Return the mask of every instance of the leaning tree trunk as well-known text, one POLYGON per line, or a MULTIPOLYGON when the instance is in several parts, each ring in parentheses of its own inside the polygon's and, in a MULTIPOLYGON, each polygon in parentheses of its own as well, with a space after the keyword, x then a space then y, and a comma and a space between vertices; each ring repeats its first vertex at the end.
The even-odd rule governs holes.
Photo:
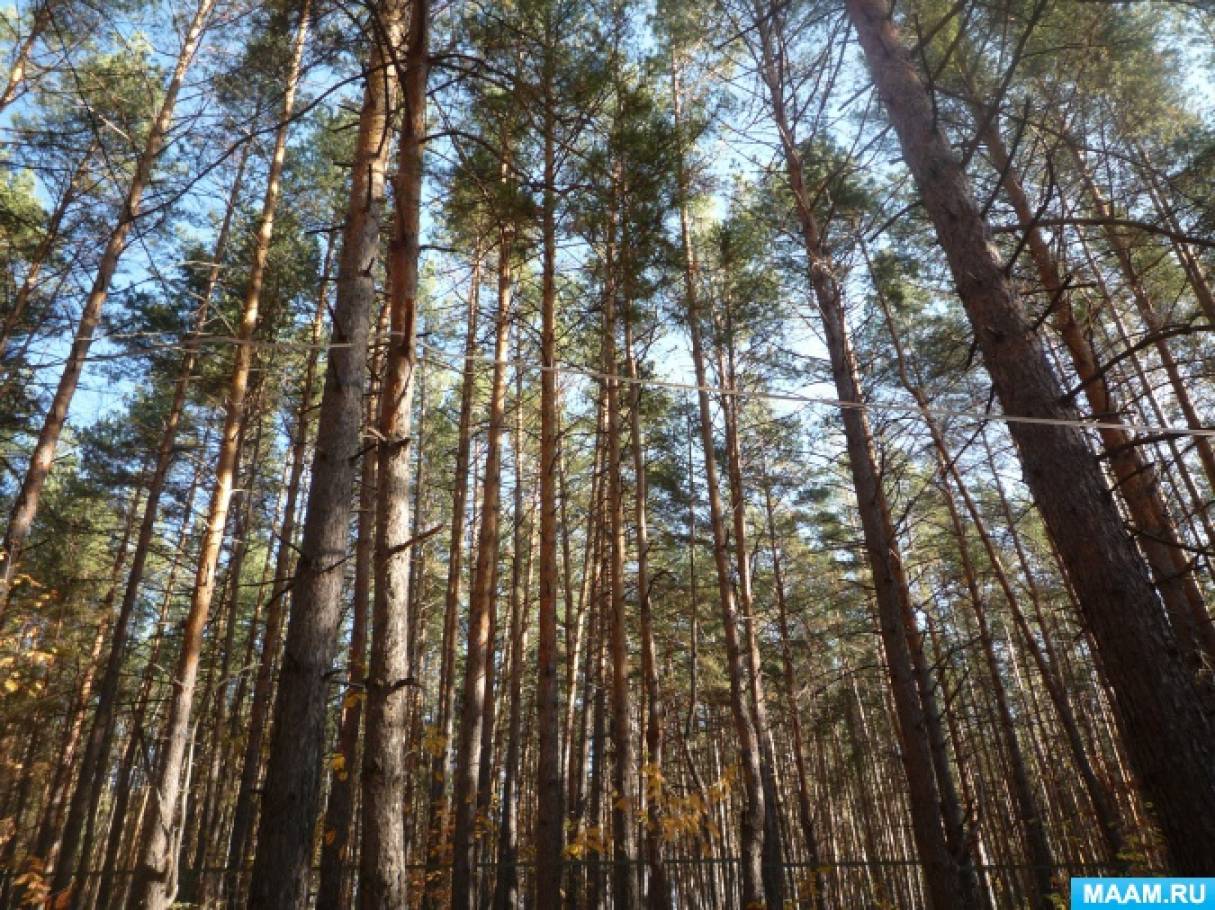
MULTIPOLYGON (((1155 468, 1146 460, 1142 447, 1129 430, 1114 426, 1104 426, 1098 430, 1120 494, 1134 522, 1140 543, 1179 641, 1197 672, 1215 658, 1215 631, 1175 523, 1161 491, 1155 468)), ((1004 191, 1026 233, 1027 247, 1043 287, 1053 303, 1050 320, 1063 341, 1093 415, 1106 424, 1119 423, 1122 408, 1105 377, 1093 345, 1076 315, 1059 267, 1040 228, 1034 222, 1034 213, 994 118, 980 134, 994 167, 1000 174, 1004 191)))
MULTIPOLYGON (((64 219, 69 209, 81 193, 81 185, 97 147, 95 140, 80 156, 74 169, 57 201, 44 229, 42 236, 30 257, 25 273, 0 326, 0 363, 2 363, 13 336, 17 331, 31 299, 38 287, 41 274, 58 242, 64 219)), ((5 384, 17 381, 17 377, 10 373, 4 380, 5 384)))
POLYGON ((212 256, 212 266, 201 294, 174 387, 174 394, 164 425, 148 490, 136 544, 119 609, 111 635, 110 650, 94 713, 93 723, 81 762, 82 771, 70 805, 52 887, 55 892, 68 887, 74 875, 78 848, 86 859, 90 852, 93 827, 104 782, 114 730, 114 718, 131 618, 141 590, 147 559, 151 551, 161 497, 175 455, 177 434, 197 360, 200 342, 217 284, 243 179, 244 170, 251 144, 246 142, 242 149, 212 256), (82 829, 85 833, 83 845, 78 843, 82 829))
POLYGON ((202 37, 208 18, 217 0, 199 0, 178 55, 176 65, 157 114, 150 128, 116 221, 102 252, 94 280, 79 320, 69 354, 28 466, 13 504, 0 549, 0 618, 8 605, 12 582, 36 515, 41 492, 54 460, 55 451, 108 295, 110 285, 131 229, 140 214, 142 196, 151 178, 153 169, 171 125, 178 94, 202 37))
POLYGON ((305 522, 291 589, 291 601, 272 730, 249 901, 253 907, 299 908, 306 905, 315 819, 319 800, 330 672, 336 649, 341 610, 341 593, 355 471, 361 446, 362 401, 367 363, 369 326, 375 295, 373 268, 377 256, 389 141, 389 120, 395 95, 395 70, 391 62, 399 36, 401 9, 399 0, 384 0, 375 7, 378 26, 373 39, 355 149, 348 209, 342 235, 330 347, 321 402, 305 522))
POLYGON ((0 94, 0 113, 17 98, 20 89, 27 79, 27 70, 34 45, 52 21, 55 8, 60 0, 42 0, 35 10, 30 29, 19 45, 4 89, 0 94))
MULTIPOLYGON (((1018 447, 1028 483, 1065 566, 1123 719, 1129 756, 1151 802, 1176 872, 1201 873, 1215 854, 1215 770, 1208 759, 1215 750, 1215 738, 1188 668, 1184 665, 1145 566, 1124 528, 1104 480, 1079 428, 1012 421, 1009 429, 1018 447)), ((873 76, 952 271, 963 306, 975 329, 976 340, 1006 414, 1039 419, 1074 419, 1033 328, 1004 271, 964 171, 938 127, 931 100, 883 0, 848 0, 847 8, 873 76)))
POLYGON ((309 3, 305 3, 301 10, 263 202, 254 242, 253 254, 228 387, 223 428, 218 450, 216 474, 190 602, 184 625, 180 654, 174 675, 174 691, 165 728, 165 748, 154 778, 154 797, 149 800, 144 823, 144 841, 132 891, 136 904, 154 910, 172 905, 176 889, 173 844, 178 835, 176 817, 189 736, 190 720, 206 622, 215 588, 216 572, 239 459, 239 442, 255 349, 252 343, 259 319, 259 304, 268 261, 286 148, 309 22, 309 3))
MULTIPOLYGON (((677 160, 681 233, 684 263, 684 295, 698 395, 699 426, 713 538, 713 547, 726 651, 726 667, 730 683, 730 699, 745 787, 744 803, 741 809, 741 841, 742 903, 744 907, 765 907, 764 878, 764 833, 765 805, 758 739, 745 688, 745 670, 738 630, 738 614, 729 562, 729 548, 719 484, 701 328, 702 313, 698 300, 696 264, 691 235, 688 180, 681 151, 677 160)), ((673 80, 676 126, 678 132, 681 96, 677 81, 673 80)))

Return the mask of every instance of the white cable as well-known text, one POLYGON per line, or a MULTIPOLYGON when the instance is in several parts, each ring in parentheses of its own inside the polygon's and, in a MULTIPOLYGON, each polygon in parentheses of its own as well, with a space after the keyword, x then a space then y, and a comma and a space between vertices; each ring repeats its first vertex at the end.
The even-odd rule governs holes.
MULTIPOLYGON (((788 392, 752 392, 651 378, 645 379, 609 374, 593 369, 559 364, 551 367, 516 359, 509 359, 501 362, 527 370, 566 372, 601 381, 614 379, 621 383, 731 396, 741 399, 810 404, 865 411, 916 414, 926 413, 934 416, 962 418, 984 421, 1065 427, 1095 430, 1118 429, 1140 433, 1211 438, 1215 439, 1215 428, 1195 428, 1084 419, 1051 418, 1001 414, 963 409, 880 403, 875 404, 788 392)), ((454 371, 460 370, 454 363, 432 356, 424 358, 454 371)), ((473 354, 470 358, 488 363, 496 363, 493 357, 473 354)), ((419 343, 420 348, 433 351, 432 347, 419 343)))
MULTIPOLYGON (((1215 428, 1196 428, 1077 418, 1054 418, 1014 415, 932 406, 922 409, 918 405, 889 403, 867 403, 794 393, 742 391, 707 385, 702 390, 711 394, 731 396, 740 399, 818 405, 880 413, 924 414, 984 421, 1077 428, 1088 430, 1114 429, 1143 434, 1215 439, 1215 428)), ((506 359, 503 364, 527 370, 565 372, 601 381, 613 379, 628 384, 699 393, 703 388, 694 384, 654 378, 643 379, 617 375, 613 376, 594 369, 564 364, 548 367, 521 359, 506 359)), ((331 349, 348 345, 341 343, 312 344, 283 341, 242 340, 233 336, 208 335, 194 339, 193 344, 232 344, 306 351, 331 349)), ((426 359, 453 371, 462 371, 455 363, 434 354, 438 348, 419 342, 419 349, 432 352, 426 359)), ((179 349, 191 342, 187 340, 169 344, 151 344, 144 349, 179 349)), ((106 336, 116 338, 169 334, 163 331, 106 336)), ((496 362, 491 356, 472 354, 471 359, 490 364, 496 362)), ((126 355, 117 353, 112 355, 92 354, 89 359, 113 359, 126 355)), ((826 363, 823 358, 807 356, 811 360, 826 363)), ((370 340, 374 342, 386 336, 374 336, 370 340)))

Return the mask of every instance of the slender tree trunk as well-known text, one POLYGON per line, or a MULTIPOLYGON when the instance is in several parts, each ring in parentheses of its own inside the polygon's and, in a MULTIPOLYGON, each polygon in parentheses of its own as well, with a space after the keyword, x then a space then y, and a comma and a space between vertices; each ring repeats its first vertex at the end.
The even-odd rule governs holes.
POLYGON ((180 654, 174 674, 175 690, 165 728, 165 748, 154 781, 154 797, 149 801, 140 863, 134 882, 135 901, 151 910, 169 907, 176 891, 172 843, 177 836, 176 819, 204 630, 215 586, 216 571, 238 464, 240 436, 255 349, 252 343, 259 319, 259 305, 272 237, 287 139, 308 28, 309 11, 307 3, 301 10, 283 99, 281 117, 270 162, 264 201, 255 237, 253 255, 225 406, 225 418, 218 452, 216 474, 189 610, 185 622, 180 654))
POLYGON ((19 44, 4 90, 0 94, 0 113, 16 99, 21 88, 27 78, 27 72, 33 47, 51 22, 59 0, 42 0, 35 10, 29 31, 19 44))
MULTIPOLYGON (((1146 329, 1151 338, 1176 400, 1188 427, 1198 430, 1207 428, 1197 411, 1186 382, 1163 333, 1165 328, 1157 309, 1137 270, 1127 238, 1111 223, 1115 214, 1090 172, 1076 144, 1068 142, 1078 170, 1095 212, 1106 223, 1103 230, 1146 329)), ((1215 450, 1207 436, 1197 435, 1192 438, 1210 489, 1215 493, 1215 450)))
POLYGON ((183 799, 188 805, 183 828, 183 840, 187 831, 194 846, 193 861, 188 856, 189 848, 180 854, 177 865, 183 871, 179 877, 178 892, 183 902, 209 904, 210 889, 204 880, 208 845, 215 826, 220 778, 220 764, 226 747, 222 741, 228 710, 227 690, 231 681, 231 667, 240 602, 241 582, 251 529, 253 497, 259 478, 258 472, 263 436, 261 418, 261 383, 256 377, 252 383, 257 386, 247 404, 238 451, 246 449, 242 433, 251 426, 256 428, 250 452, 249 466, 240 490, 240 508, 233 523, 232 540, 226 571, 226 613, 223 638, 213 637, 211 644, 213 655, 206 696, 201 701, 205 711, 213 691, 214 703, 207 747, 199 750, 201 759, 205 758, 205 773, 199 775, 197 797, 192 800, 187 793, 183 799))
MULTIPOLYGON (((177 577, 190 537, 190 527, 193 517, 193 507, 202 473, 202 466, 196 466, 183 501, 182 521, 178 531, 179 545, 174 552, 161 602, 149 655, 145 663, 139 691, 129 723, 132 732, 118 770, 114 788, 114 803, 97 895, 93 905, 101 910, 107 910, 123 835, 135 758, 140 747, 145 747, 143 729, 152 691, 177 577)), ((209 441, 205 433, 199 450, 206 452, 209 441)), ((82 848, 79 855, 87 863, 90 851, 82 848)), ((86 832, 86 846, 92 837, 86 832)), ((104 763, 97 770, 105 768, 104 763)))
MULTIPOLYGON (((684 263, 684 295, 698 395, 700 431, 713 537, 713 546, 726 651, 726 669, 730 681, 731 705, 745 787, 745 800, 740 812, 741 829, 742 905, 749 910, 765 906, 764 881, 764 835, 765 803, 758 742, 753 718, 744 689, 745 668, 738 634, 738 616, 729 564, 729 547, 718 479, 710 400, 708 391, 697 288, 697 266, 692 244, 687 179, 681 151, 677 161, 681 233, 684 263)), ((680 96, 677 67, 673 67, 675 76, 673 88, 676 132, 680 127, 680 96)))
MULTIPOLYGON (((931 682, 924 677, 917 630, 896 533, 877 466, 877 458, 866 414, 857 408, 840 409, 868 559, 875 586, 879 621, 902 747, 900 754, 909 789, 913 831, 934 910, 981 906, 976 880, 967 860, 952 779, 942 741, 933 749, 934 702, 924 700, 931 695, 931 682)), ((811 284, 823 326, 837 397, 848 402, 863 402, 840 290, 824 251, 821 228, 812 209, 798 144, 786 111, 786 90, 775 52, 772 21, 761 13, 758 18, 763 78, 767 86, 809 266, 811 284)))
MULTIPOLYGON (((943 482, 951 480, 981 541, 1002 593, 1025 644, 1037 666, 1065 733, 1077 769, 1087 791, 1111 860, 1118 862, 1123 846, 1115 808, 1109 795, 1092 768, 1065 691, 1052 664, 1039 645, 1025 617, 996 545, 987 529, 979 509, 962 478, 958 467, 932 414, 926 394, 912 378, 897 329, 883 294, 879 290, 877 297, 882 307, 894 348, 901 381, 914 398, 932 437, 943 482)), ((1029 811, 1026 817, 1041 822, 1038 811, 1029 811)), ((1049 851, 1040 845, 1034 849, 1045 857, 1049 851)), ((959 536, 959 547, 965 547, 964 538, 959 536)), ((1039 866, 1050 865, 1030 858, 1039 866)))
MULTIPOLYGON (((1194 252, 1190 244, 1171 237, 1171 246, 1188 282, 1200 309, 1211 325, 1215 325, 1215 296, 1200 259, 1194 252)), ((1145 147, 1137 139, 1133 145, 1140 162, 1140 170, 1153 205, 1165 226, 1178 235, 1184 233, 1175 209, 1165 196, 1167 186, 1163 185, 1145 147)))
MULTIPOLYGON (((84 176, 97 148, 94 141, 80 157, 74 170, 58 199, 37 246, 31 255, 25 274, 0 327, 0 364, 3 360, 9 345, 26 311, 31 297, 37 289, 42 270, 58 243, 63 221, 69 209, 80 193, 84 176)), ((10 374, 5 383, 15 381, 10 374)))
POLYGON ((373 267, 377 255, 389 143, 389 119, 396 91, 395 69, 391 61, 402 23, 399 0, 385 0, 375 6, 374 28, 362 109, 360 113, 349 201, 339 261, 330 348, 321 403, 305 521, 291 592, 290 609, 272 730, 249 901, 251 907, 293 910, 306 906, 315 817, 319 800, 329 674, 337 646, 341 593, 355 469, 363 443, 360 432, 371 314, 375 295, 373 267))
POLYGON ((454 821, 451 907, 468 910, 474 906, 473 874, 476 844, 478 780, 484 746, 484 728, 492 722, 486 716, 487 679, 493 659, 492 614, 497 585, 500 506, 502 435, 504 430, 512 282, 511 272, 512 231, 503 228, 498 247, 498 302, 495 320, 495 346, 479 535, 470 601, 462 703, 462 713, 456 757, 453 799, 454 821))
POLYGON ((114 732, 114 713, 131 617, 143 583, 147 559, 150 553, 160 501, 174 458, 178 430, 198 357, 200 340, 218 281, 251 145, 247 143, 242 148, 203 292, 200 297, 180 368, 174 386, 174 395, 166 418, 151 477, 138 537, 118 614, 111 637, 111 648, 82 765, 85 770, 77 787, 64 829, 63 844, 54 884, 56 891, 67 887, 75 871, 76 841, 82 826, 85 832, 81 855, 87 857, 91 851, 92 834, 114 732))
MULTIPOLYGON (((73 773, 77 768, 76 755, 84 729, 87 708, 91 700, 103 646, 111 629, 113 604, 129 550, 130 539, 138 509, 140 494, 138 490, 126 510, 125 527, 112 564, 109 583, 98 612, 101 618, 96 627, 91 648, 83 657, 82 670, 64 727, 64 735, 57 753, 55 774, 43 812, 33 854, 54 866, 62 841, 60 824, 66 798, 72 790, 73 773)), ((89 769, 80 765, 78 777, 83 777, 89 769)))
MULTIPOLYGON (((1198 873, 1215 853, 1215 773, 1209 761, 1215 741, 1199 695, 1180 657, 1143 562, 1125 531, 1101 474, 1078 428, 1012 422, 1009 429, 1018 446, 1027 481, 1061 555, 1116 697, 1128 736, 1128 752, 1160 822, 1174 871, 1198 873)), ((966 175, 936 124, 931 100, 893 23, 886 0, 848 0, 848 10, 881 97, 898 133, 904 156, 932 218, 1001 404, 1007 414, 1039 418, 1074 418, 1075 412, 1065 405, 1042 348, 996 256, 989 229, 975 201, 966 175)))
POLYGON ((413 681, 408 651, 416 618, 410 614, 410 481, 411 409, 415 385, 420 203, 422 187, 428 69, 429 0, 410 0, 404 69, 402 76, 405 114, 399 142, 397 171, 394 182, 394 232, 388 253, 389 331, 377 435, 377 502, 374 570, 377 582, 373 599, 367 689, 366 731, 362 773, 362 831, 359 902, 363 910, 387 910, 407 906, 407 884, 405 827, 402 809, 405 790, 405 741, 413 681))
POLYGON ((543 141, 541 340, 540 547, 539 556, 539 598, 536 696, 539 743, 536 776, 537 805, 535 827, 536 864, 533 891, 536 910, 555 910, 561 903, 564 816, 560 740, 557 637, 558 564, 557 530, 558 430, 558 377, 556 357, 556 193, 557 117, 555 107, 557 68, 555 44, 557 27, 551 11, 546 11, 544 26, 542 122, 543 141))
POLYGON ((616 264, 614 250, 616 225, 613 211, 609 216, 607 265, 608 277, 604 297, 602 351, 607 417, 606 461, 610 557, 609 568, 611 659, 612 671, 611 694, 612 731, 614 752, 612 786, 613 874, 612 896, 616 910, 629 910, 639 907, 638 881, 633 869, 636 861, 635 825, 636 789, 632 734, 632 716, 629 684, 627 618, 624 592, 626 549, 621 447, 621 414, 616 346, 616 312, 618 288, 613 272, 616 264))
POLYGON ((691 239, 685 205, 679 205, 684 235, 685 276, 684 290, 700 406, 700 434, 713 537, 713 558, 717 568, 717 583, 730 685, 730 702, 746 790, 744 805, 740 810, 742 827, 742 906, 761 909, 764 904, 763 874, 764 808, 763 778, 759 762, 759 743, 745 688, 746 670, 739 641, 739 619, 734 598, 734 580, 730 577, 729 544, 725 530, 724 508, 717 477, 717 457, 713 441, 713 421, 708 391, 700 325, 701 316, 695 290, 695 268, 691 254, 691 239))
MULTIPOLYGON (((784 855, 771 735, 756 628, 754 596, 752 591, 741 446, 738 425, 737 395, 722 395, 720 402, 725 432, 727 469, 730 493, 731 535, 735 556, 738 599, 745 622, 749 691, 761 753, 761 772, 763 777, 765 800, 764 874, 765 894, 769 904, 775 907, 784 906, 784 855)), ((728 363, 722 363, 719 350, 719 372, 730 391, 737 391, 732 340, 728 340, 728 363)), ((727 312, 727 324, 731 318, 727 312)))
POLYGON ((469 466, 472 435, 472 410, 475 387, 475 365, 482 254, 479 248, 474 250, 468 300, 456 453, 453 471, 453 502, 448 554, 437 712, 434 727, 435 735, 442 740, 431 756, 426 837, 426 889, 423 896, 423 907, 429 910, 443 876, 441 864, 446 852, 447 836, 446 771, 451 753, 457 627, 462 576, 469 466))
POLYGON ((645 442, 641 427, 641 386, 634 345, 631 319, 625 319, 625 356, 631 387, 629 425, 634 478, 634 519, 637 547, 637 594, 640 622, 642 670, 646 696, 645 736, 646 752, 643 775, 647 798, 645 847, 649 876, 647 910, 669 910, 671 906, 671 884, 663 858, 663 813, 667 796, 663 774, 664 728, 664 709, 658 674, 651 599, 651 574, 649 566, 648 501, 645 442))
POLYGON ((510 599, 510 675, 508 685, 509 700, 497 856, 497 870, 492 910, 511 910, 519 905, 518 856, 518 822, 520 795, 517 790, 521 749, 523 672, 527 646, 527 606, 532 561, 530 551, 534 546, 534 535, 525 531, 524 496, 524 413, 521 331, 516 330, 515 415, 513 444, 514 456, 514 507, 510 599), (525 545, 528 549, 526 576, 522 565, 525 545))
MULTIPOLYGON (((1146 557, 1179 640, 1196 669, 1215 658, 1215 630, 1161 491, 1155 469, 1146 461, 1141 445, 1128 430, 1105 426, 1098 431, 1119 492, 1138 530, 1138 542, 1146 557)), ((1002 176, 1002 186, 1020 221, 1025 224, 1028 249, 1044 289, 1055 304, 1050 320, 1064 342, 1093 415, 1105 423, 1118 422, 1123 411, 1101 369, 1096 351, 1077 318, 1059 268, 1039 227, 1035 226, 1032 208, 994 119, 980 136, 995 168, 1002 176)))
POLYGON ((773 585, 780 631, 783 678, 790 731, 792 739, 791 745, 798 786, 798 818, 809 862, 812 866, 813 904, 817 910, 826 910, 826 880, 820 869, 822 860, 815 828, 809 773, 807 766, 800 708, 797 701, 797 683, 792 654, 788 612, 780 546, 777 538, 771 481, 764 484, 765 513, 773 568, 773 585))
POLYGON ((179 51, 176 64, 157 114, 150 128, 116 221, 103 249, 96 274, 78 323, 68 357, 12 508, 0 548, 0 617, 7 607, 13 579, 37 512, 40 494, 53 462, 56 448, 106 300, 112 278, 116 270, 130 230, 140 213, 142 196, 151 178, 154 165, 170 128, 178 94, 202 37, 208 19, 217 0, 199 0, 179 51))

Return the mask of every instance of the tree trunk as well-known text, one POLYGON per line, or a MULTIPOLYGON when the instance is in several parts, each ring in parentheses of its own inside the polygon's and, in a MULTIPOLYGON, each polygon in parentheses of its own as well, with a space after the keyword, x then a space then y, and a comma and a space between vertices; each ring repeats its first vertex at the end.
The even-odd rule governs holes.
MULTIPOLYGON (((738 422, 737 394, 721 395, 720 403, 725 431, 727 470, 730 494, 730 507, 739 604, 745 621, 749 691, 760 750, 765 799, 764 876, 765 894, 769 904, 777 908, 784 905, 784 860, 771 733, 762 675, 762 659, 759 651, 746 524, 746 505, 738 422)), ((725 386, 732 392, 737 391, 732 342, 730 338, 727 362, 722 362, 719 348, 719 373, 725 386)), ((732 319, 727 312, 726 323, 732 319)))
POLYGON ((609 622, 611 641, 611 711, 613 723, 612 831, 613 835, 613 902, 617 910, 632 910, 639 906, 638 883, 633 868, 636 861, 635 824, 636 790, 632 735, 632 717, 629 688, 627 618, 624 592, 626 551, 621 446, 621 415, 616 347, 616 310, 618 289, 614 248, 616 227, 614 210, 609 216, 606 288, 604 298, 602 353, 607 414, 606 466, 607 474, 607 517, 609 522, 610 558, 609 588, 610 596, 609 622))
MULTIPOLYGON (((1027 481, 1065 565, 1123 716, 1129 754, 1157 815, 1175 872, 1199 874, 1215 851, 1215 772, 1209 763, 1215 740, 1190 673, 1180 657, 1142 560, 1124 529, 1099 470, 1078 428, 1012 422, 1009 429, 1018 446, 1027 481)), ((996 256, 989 229, 975 201, 966 175, 937 126, 931 100, 894 25, 886 0, 848 0, 848 11, 874 78, 953 273, 959 293, 1005 414, 1036 418, 1073 419, 1038 340, 996 256)))
POLYGON ((225 408, 225 415, 217 460, 216 475, 177 666, 174 673, 174 692, 165 729, 165 749, 155 776, 154 796, 148 803, 142 854, 134 882, 135 902, 152 910, 160 910, 172 904, 175 892, 172 843, 177 836, 175 819, 189 734, 190 719, 205 627, 215 586, 217 566, 239 458, 239 441, 255 348, 251 342, 258 324, 260 297, 266 269, 290 125, 308 27, 309 10, 307 2, 301 10, 281 110, 254 247, 225 408))
POLYGON ((387 157, 390 113, 396 91, 395 69, 390 62, 399 37, 401 10, 398 0, 384 0, 375 7, 378 25, 369 55, 368 73, 358 128, 349 201, 339 261, 330 348, 321 403, 305 521, 291 591, 290 609, 272 730, 248 905, 260 908, 302 908, 308 900, 308 882, 325 740, 328 679, 337 646, 341 593, 355 470, 361 448, 362 399, 367 365, 369 323, 375 296, 373 266, 377 256, 387 157))
POLYGON ((311 344, 291 435, 291 457, 277 551, 261 649, 254 685, 240 775, 227 851, 229 904, 238 902, 242 875, 249 849, 256 811, 255 790, 261 768, 263 747, 273 687, 273 674, 281 644, 283 619, 290 591, 290 579, 294 560, 297 503, 305 465, 312 411, 315 405, 315 384, 325 311, 328 305, 327 285, 334 238, 330 234, 311 332, 311 344))
POLYGON ((501 232, 498 250, 498 301, 495 319, 495 345, 479 534, 469 607, 468 633, 462 694, 462 713, 456 757, 453 798, 454 818, 451 907, 468 910, 474 906, 473 874, 476 844, 478 781, 484 747, 484 728, 491 723, 486 714, 489 670, 493 660, 492 614, 497 585, 500 506, 502 437, 504 429, 512 282, 512 232, 506 227, 501 232))
POLYGON ((826 910, 826 878, 820 870, 822 860, 815 828, 809 773, 807 766, 800 708, 797 701, 797 684, 791 648, 791 638, 780 547, 777 538, 771 482, 764 484, 765 513, 773 568, 773 583, 781 640, 781 654, 786 707, 792 740, 791 744, 798 786, 798 818, 809 861, 812 867, 813 905, 817 910, 826 910))
POLYGON ((359 902, 363 910, 387 910, 407 906, 407 882, 404 804, 407 713, 413 681, 408 652, 416 617, 410 615, 410 499, 411 407, 415 388, 418 275, 420 249, 419 228, 428 69, 429 0, 411 0, 402 81, 405 113, 399 142, 397 171, 394 182, 394 232, 388 253, 389 331, 377 435, 377 499, 374 571, 377 582, 373 596, 370 652, 368 668, 366 729, 362 773, 362 831, 359 902))
POLYGON ((3 92, 0 92, 0 113, 15 100, 27 77, 27 69, 32 51, 34 45, 53 19, 54 12, 59 0, 42 0, 35 10, 29 33, 21 40, 3 92))
MULTIPOLYGON (((738 618, 729 563, 729 550, 719 484, 701 328, 702 317, 697 292, 697 268, 691 235, 688 182, 681 150, 677 160, 681 233, 684 262, 684 294, 687 320, 692 342, 692 354, 698 391, 699 425, 713 537, 713 546, 726 651, 726 668, 730 682, 731 706, 745 786, 745 799, 741 812, 742 905, 749 910, 765 907, 764 878, 764 838, 765 804, 758 742, 753 718, 745 692, 745 670, 738 633, 738 618)), ((676 67, 672 66, 676 76, 673 87, 676 132, 679 128, 681 99, 676 67)))
POLYGON ((40 494, 53 462, 56 448, 106 300, 111 282, 131 228, 139 216, 142 196, 151 178, 153 168, 171 125, 178 94, 202 37, 208 18, 217 0, 199 0, 181 46, 173 73, 136 165, 116 222, 102 252, 96 275, 79 320, 69 354, 28 466, 13 504, 0 549, 0 615, 7 609, 13 579, 37 512, 40 494))
POLYGON ((433 732, 439 743, 431 755, 430 765, 427 826, 425 835, 426 851, 426 872, 423 908, 430 910, 434 893, 442 890, 439 886, 443 877, 442 864, 446 852, 447 834, 446 773, 451 753, 456 642, 462 573, 472 427, 471 417, 475 387, 475 366, 482 254, 479 248, 473 254, 467 310, 456 455, 453 471, 453 498, 451 527, 449 540, 437 711, 433 732))
POLYGON ((523 672, 527 646, 527 605, 530 586, 531 551, 534 547, 534 535, 525 531, 524 496, 524 408, 521 351, 521 331, 517 330, 514 439, 514 507, 510 599, 510 675, 508 685, 509 700, 497 856, 497 872, 493 897, 493 910, 512 910, 519 905, 518 856, 518 820, 520 795, 517 791, 521 748, 523 672), (523 563, 525 545, 528 549, 526 574, 523 563))
POLYGON ((643 777, 647 798, 645 847, 650 879, 646 899, 648 910, 671 910, 671 884, 663 858, 663 813, 667 796, 663 774, 664 718, 663 701, 659 681, 655 646, 651 597, 651 575, 649 566, 648 503, 645 445, 641 424, 641 386, 634 346, 631 319, 626 318, 624 331, 627 374, 631 381, 630 432, 629 446, 632 453, 634 480, 634 518, 637 547, 637 594, 640 622, 642 669, 646 698, 645 737, 646 749, 643 777))
MULTIPOLYGON (((1112 224, 1115 214, 1087 167, 1075 142, 1068 143, 1084 186, 1090 197, 1093 208, 1104 223, 1103 231, 1148 334, 1151 338, 1176 400, 1188 427, 1197 430, 1207 429, 1195 407, 1186 382, 1174 357, 1164 334, 1165 327, 1153 301, 1137 270, 1127 238, 1112 224)), ((1215 493, 1215 448, 1207 437, 1195 434, 1192 439, 1210 489, 1215 493)))
MULTIPOLYGON (((27 308, 31 297, 38 287, 38 280, 58 241, 63 220, 72 204, 80 193, 80 185, 97 146, 94 141, 81 155, 48 220, 41 239, 31 255, 26 272, 0 327, 0 363, 2 363, 11 341, 27 308)), ((15 378, 10 374, 5 383, 14 382, 15 378)))
MULTIPOLYGON (((354 810, 361 777, 357 763, 365 690, 368 626, 373 586, 374 531, 378 461, 372 448, 362 454, 352 607, 353 616, 349 652, 347 693, 342 702, 337 746, 322 832, 320 880, 317 898, 317 910, 335 910, 348 905, 354 810)), ((372 356, 365 420, 367 426, 372 426, 378 409, 378 380, 381 373, 381 358, 378 352, 372 356)), ((381 320, 388 315, 384 308, 381 320)))
MULTIPOLYGON (((1138 531, 1138 542, 1146 557, 1177 635, 1196 672, 1207 662, 1215 660, 1215 627, 1212 623, 1160 488, 1155 469, 1145 458, 1140 442, 1128 431, 1114 426, 1098 429, 1119 492, 1138 531)), ((1026 226, 1027 246, 1044 289, 1055 304, 1050 320, 1063 341, 1094 417, 1106 423, 1119 422, 1123 410, 1106 380, 1095 351, 1077 318, 1061 273, 1040 228, 1035 225, 1033 211, 994 119, 980 135, 995 168, 1002 176, 1002 186, 1019 220, 1026 226)))
POLYGON ((557 638, 558 559, 557 535, 558 413, 558 377, 556 357, 556 193, 557 117, 555 106, 557 67, 555 46, 557 25, 550 9, 545 14, 544 28, 542 121, 543 137, 541 344, 540 547, 536 702, 539 743, 536 782, 537 804, 535 826, 536 865, 533 891, 536 910, 554 910, 561 905, 564 813, 561 765, 557 638))

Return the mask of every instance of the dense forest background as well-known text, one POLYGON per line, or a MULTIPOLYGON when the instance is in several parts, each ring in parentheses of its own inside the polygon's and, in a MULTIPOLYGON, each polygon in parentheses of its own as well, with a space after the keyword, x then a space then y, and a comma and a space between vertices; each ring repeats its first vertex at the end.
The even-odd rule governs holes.
POLYGON ((1072 876, 1215 873, 1215 344, 1215 278, 1215 13, 1205 3, 1053 0, 805 0, 19 0, 0 11, 0 907, 641 908, 1049 908, 1065 906, 1072 876))

